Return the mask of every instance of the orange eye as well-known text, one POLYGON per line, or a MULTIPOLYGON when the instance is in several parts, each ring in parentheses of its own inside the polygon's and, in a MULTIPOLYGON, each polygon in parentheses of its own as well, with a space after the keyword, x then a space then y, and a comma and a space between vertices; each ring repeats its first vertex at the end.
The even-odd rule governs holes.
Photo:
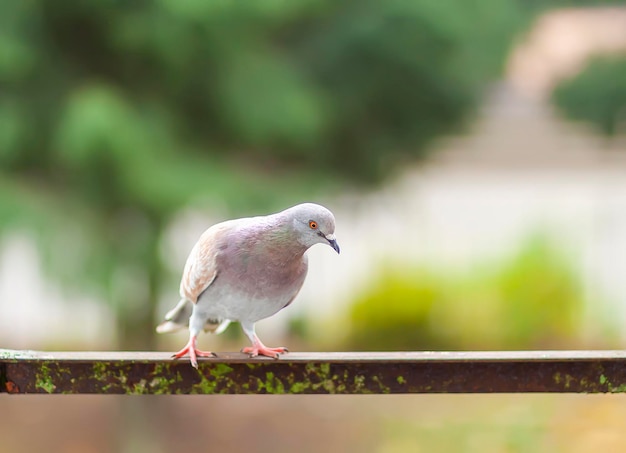
POLYGON ((309 227, 314 230, 318 228, 317 222, 313 221, 309 221, 309 227))

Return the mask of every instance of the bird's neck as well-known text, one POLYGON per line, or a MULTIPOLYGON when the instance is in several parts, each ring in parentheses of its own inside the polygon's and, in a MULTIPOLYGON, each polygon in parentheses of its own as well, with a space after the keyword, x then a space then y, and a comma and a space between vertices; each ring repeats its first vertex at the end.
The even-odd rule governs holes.
POLYGON ((300 243, 296 238, 297 236, 294 227, 293 222, 285 218, 281 218, 272 228, 268 228, 264 233, 266 240, 262 242, 268 249, 272 256, 280 256, 283 261, 300 261, 308 248, 300 243))

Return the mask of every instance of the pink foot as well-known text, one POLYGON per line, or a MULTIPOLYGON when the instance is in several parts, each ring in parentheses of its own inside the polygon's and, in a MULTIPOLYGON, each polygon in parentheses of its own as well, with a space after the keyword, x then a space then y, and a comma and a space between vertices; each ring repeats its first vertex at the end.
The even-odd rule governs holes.
POLYGON ((190 362, 193 367, 197 369, 198 368, 197 357, 217 357, 213 352, 205 351, 200 350, 196 348, 196 338, 192 337, 184 348, 176 353, 171 358, 178 359, 188 354, 190 359, 190 362))
POLYGON ((241 352, 249 354, 250 357, 255 357, 259 355, 265 356, 273 358, 278 359, 280 354, 288 352, 288 349, 284 347, 270 348, 260 344, 250 347, 246 347, 241 350, 241 352))

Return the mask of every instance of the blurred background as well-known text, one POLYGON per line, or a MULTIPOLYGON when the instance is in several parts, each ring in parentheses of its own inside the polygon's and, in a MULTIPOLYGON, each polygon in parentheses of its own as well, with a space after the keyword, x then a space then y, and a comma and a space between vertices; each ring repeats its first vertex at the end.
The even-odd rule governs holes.
MULTIPOLYGON (((531 0, 298 1, 264 0, 253 2, 182 0, 134 1, 0 0, 0 347, 13 349, 80 350, 179 350, 188 333, 157 337, 153 328, 178 300, 178 282, 189 250, 207 226, 228 218, 269 213, 303 201, 323 203, 335 213, 341 256, 324 247, 310 249, 310 274, 297 302, 256 327, 266 343, 298 350, 432 350, 622 348, 626 347, 626 112, 626 7, 621 1, 531 0)), ((122 452, 209 451, 369 451, 558 452, 626 450, 626 413, 621 396, 492 395, 388 397, 1 397, 0 451, 122 452)), ((217 351, 238 350, 247 343, 236 324, 220 336, 201 336, 200 347, 217 351)))

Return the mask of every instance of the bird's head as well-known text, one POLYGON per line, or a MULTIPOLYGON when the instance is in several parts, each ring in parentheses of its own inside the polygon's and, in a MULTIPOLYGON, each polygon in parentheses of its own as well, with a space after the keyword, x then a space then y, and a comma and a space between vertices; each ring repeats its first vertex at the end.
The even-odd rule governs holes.
POLYGON ((327 209, 321 205, 310 203, 303 203, 288 209, 285 212, 292 216, 294 228, 297 235, 298 242, 308 248, 317 243, 324 243, 332 247, 339 254, 340 248, 337 242, 334 234, 335 228, 335 220, 333 214, 327 209))

